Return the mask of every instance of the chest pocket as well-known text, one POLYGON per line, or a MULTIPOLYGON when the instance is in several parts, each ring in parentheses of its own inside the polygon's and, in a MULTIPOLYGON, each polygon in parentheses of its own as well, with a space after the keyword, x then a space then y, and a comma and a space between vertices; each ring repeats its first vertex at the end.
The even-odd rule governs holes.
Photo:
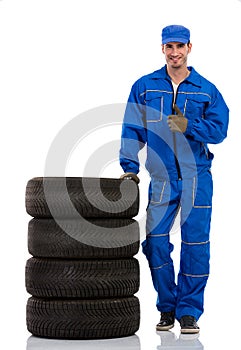
POLYGON ((186 118, 191 119, 201 118, 205 118, 205 112, 211 101, 211 99, 209 95, 203 94, 197 94, 188 96, 185 103, 184 114, 186 118))
POLYGON ((154 123, 161 122, 163 119, 164 101, 164 97, 162 92, 160 91, 147 91, 144 97, 144 98, 146 105, 146 122, 150 123, 154 123))

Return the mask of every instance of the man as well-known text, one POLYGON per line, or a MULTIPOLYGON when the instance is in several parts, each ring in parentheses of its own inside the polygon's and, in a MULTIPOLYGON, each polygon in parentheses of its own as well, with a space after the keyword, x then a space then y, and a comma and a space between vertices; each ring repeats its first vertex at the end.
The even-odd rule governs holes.
POLYGON ((150 174, 151 180, 149 192, 149 202, 147 210, 147 233, 146 240, 142 243, 143 251, 148 260, 152 276, 153 283, 158 295, 157 302, 157 308, 161 314, 161 318, 155 329, 163 331, 173 328, 175 319, 180 322, 181 333, 199 333, 197 322, 203 312, 204 296, 204 291, 209 274, 210 245, 209 238, 212 204, 212 176, 210 171, 213 155, 209 150, 207 144, 216 144, 222 142, 227 135, 229 111, 222 96, 215 86, 199 74, 191 67, 187 67, 187 59, 192 47, 190 40, 190 31, 185 27, 178 25, 172 25, 164 28, 162 32, 162 51, 165 56, 166 64, 163 68, 141 78, 133 85, 129 98, 124 117, 120 155, 120 163, 124 171, 123 179, 132 179, 138 182, 139 163, 138 152, 147 144, 147 156, 146 167, 150 174), (170 255, 173 249, 170 239, 169 233, 180 208, 181 246, 180 270, 176 284, 173 263, 170 255))

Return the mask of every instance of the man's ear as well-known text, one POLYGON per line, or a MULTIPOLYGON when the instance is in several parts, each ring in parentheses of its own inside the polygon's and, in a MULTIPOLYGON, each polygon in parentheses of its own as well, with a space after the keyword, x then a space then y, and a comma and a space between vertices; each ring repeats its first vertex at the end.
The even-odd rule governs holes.
POLYGON ((188 46, 188 53, 191 53, 192 47, 192 43, 189 43, 188 46))
POLYGON ((165 53, 164 49, 164 45, 162 43, 162 53, 164 54, 165 53))

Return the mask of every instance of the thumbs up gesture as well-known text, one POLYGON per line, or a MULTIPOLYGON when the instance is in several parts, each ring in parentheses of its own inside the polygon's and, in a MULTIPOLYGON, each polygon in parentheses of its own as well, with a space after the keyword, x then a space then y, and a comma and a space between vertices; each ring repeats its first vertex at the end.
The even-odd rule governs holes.
POLYGON ((176 113, 175 115, 169 115, 168 118, 167 122, 169 127, 171 131, 175 132, 179 132, 183 133, 186 131, 188 122, 188 119, 184 117, 178 106, 175 103, 174 108, 174 109, 176 113))

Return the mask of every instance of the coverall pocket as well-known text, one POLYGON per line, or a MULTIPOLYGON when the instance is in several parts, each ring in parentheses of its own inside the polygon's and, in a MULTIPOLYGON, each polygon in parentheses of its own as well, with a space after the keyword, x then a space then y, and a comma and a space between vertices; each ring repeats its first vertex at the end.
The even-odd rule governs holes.
POLYGON ((197 93, 193 96, 188 96, 186 100, 184 114, 186 118, 190 119, 205 118, 205 111, 208 106, 210 102, 210 96, 206 94, 197 93))
POLYGON ((212 176, 210 171, 205 171, 204 173, 200 174, 196 177, 193 178, 192 199, 192 204, 193 208, 211 208, 212 206, 213 185, 212 176))
POLYGON ((170 198, 171 192, 170 183, 166 180, 159 180, 157 181, 153 181, 151 184, 149 192, 149 204, 158 205, 164 205, 169 203, 170 202, 170 198))
POLYGON ((163 115, 164 97, 161 91, 152 91, 150 92, 146 92, 145 96, 146 110, 146 122, 153 123, 157 122, 161 122, 163 119, 163 115))
POLYGON ((192 244, 182 243, 181 258, 181 269, 183 274, 185 274, 193 276, 201 276, 208 275, 209 273, 210 246, 210 242, 205 242, 201 243, 192 244))

